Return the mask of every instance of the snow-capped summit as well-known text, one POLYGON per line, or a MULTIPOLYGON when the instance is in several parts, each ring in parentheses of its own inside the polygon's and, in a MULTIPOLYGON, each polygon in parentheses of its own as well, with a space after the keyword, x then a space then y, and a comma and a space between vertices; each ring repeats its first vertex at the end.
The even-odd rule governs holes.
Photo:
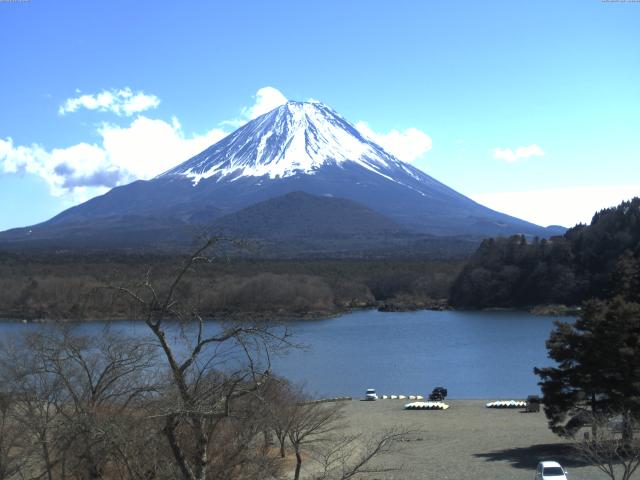
POLYGON ((313 174, 326 165, 339 166, 346 162, 352 162, 389 180, 394 180, 394 172, 402 171, 417 179, 420 174, 413 168, 389 154, 378 145, 365 137, 351 124, 331 108, 319 102, 289 102, 251 121, 225 138, 189 160, 159 176, 180 174, 191 178, 196 185, 201 179, 212 178, 234 180, 243 177, 267 177, 272 179, 289 177, 298 174, 313 174))
POLYGON ((288 102, 248 123, 199 154, 149 181, 138 181, 119 187, 68 210, 41 224, 0 234, 0 241, 62 246, 70 245, 141 246, 153 244, 173 245, 190 241, 194 232, 203 226, 219 228, 241 237, 277 238, 279 246, 284 236, 293 240, 284 248, 285 253, 313 244, 324 251, 340 251, 399 249, 425 241, 435 245, 433 235, 473 238, 520 233, 544 237, 557 233, 482 206, 387 152, 329 107, 318 102, 288 102))

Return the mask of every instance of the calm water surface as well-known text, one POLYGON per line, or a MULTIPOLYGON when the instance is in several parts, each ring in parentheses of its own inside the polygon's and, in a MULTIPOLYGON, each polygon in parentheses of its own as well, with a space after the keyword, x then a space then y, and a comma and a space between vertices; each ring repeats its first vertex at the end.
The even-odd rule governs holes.
MULTIPOLYGON (((545 342, 553 326, 554 317, 535 316, 518 312, 437 312, 429 311, 407 312, 380 312, 368 310, 344 315, 332 319, 291 322, 295 343, 307 345, 305 350, 293 350, 272 360, 274 371, 296 382, 304 383, 309 391, 319 395, 342 396, 361 396, 366 388, 376 388, 380 394, 428 394, 435 385, 448 387, 450 398, 516 398, 539 392, 533 366, 548 366, 551 362, 546 356, 545 342)), ((115 322, 116 328, 135 336, 147 335, 146 326, 136 322, 115 322)), ((37 324, 0 323, 0 335, 42 327, 37 324)), ((101 334, 105 322, 81 324, 79 329, 85 333, 101 334)))

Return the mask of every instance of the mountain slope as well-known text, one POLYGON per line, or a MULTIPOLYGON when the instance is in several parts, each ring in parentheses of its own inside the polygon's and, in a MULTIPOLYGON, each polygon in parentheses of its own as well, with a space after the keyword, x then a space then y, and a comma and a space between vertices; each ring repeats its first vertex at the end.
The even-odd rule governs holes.
MULTIPOLYGON (((534 224, 488 209, 434 179, 420 170, 395 158, 369 139, 362 136, 351 124, 330 108, 319 103, 290 102, 253 120, 199 154, 151 180, 133 182, 72 208, 41 224, 0 234, 0 242, 49 241, 91 244, 93 237, 105 244, 115 228, 128 232, 125 244, 144 244, 149 238, 169 244, 188 243, 184 237, 202 225, 210 225, 218 219, 258 203, 294 192, 302 192, 319 197, 333 197, 355 202, 392 222, 405 231, 425 235, 484 237, 519 233, 547 237, 550 232, 534 224)), ((333 217, 333 224, 347 224, 333 217)), ((120 246, 120 240, 113 239, 112 246, 120 246)), ((304 228, 296 234, 306 235, 304 228)))
POLYGON ((195 183, 211 177, 233 181, 243 177, 267 177, 271 179, 290 177, 301 173, 311 175, 327 165, 342 165, 352 163, 392 181, 402 184, 401 177, 408 175, 418 180, 425 174, 390 155, 379 146, 364 137, 349 123, 333 110, 321 103, 288 102, 242 127, 198 155, 159 176, 183 175, 193 179, 195 183))
POLYGON ((438 237, 408 232, 386 217, 360 204, 349 200, 311 195, 303 192, 293 192, 257 203, 216 220, 213 224, 213 233, 246 241, 246 251, 236 253, 250 256, 299 258, 336 256, 359 257, 376 257, 393 255, 399 257, 459 258, 469 255, 477 246, 478 242, 470 238, 438 237))
POLYGON ((402 233, 401 227, 382 215, 353 201, 328 197, 320 197, 301 192, 294 192, 257 203, 219 219, 213 223, 213 227, 231 235, 259 238, 269 238, 278 239, 296 237, 310 237, 318 239, 330 239, 357 236, 389 235, 402 233))
POLYGON ((348 122, 330 108, 320 103, 289 102, 249 123, 205 151, 159 176, 157 180, 188 177, 197 188, 202 183, 208 197, 214 190, 222 200, 221 207, 233 210, 261 200, 293 191, 304 191, 317 195, 330 194, 362 203, 417 231, 443 235, 476 235, 521 233, 546 236, 546 231, 535 225, 488 209, 453 190, 413 166, 399 160, 362 135, 348 122))

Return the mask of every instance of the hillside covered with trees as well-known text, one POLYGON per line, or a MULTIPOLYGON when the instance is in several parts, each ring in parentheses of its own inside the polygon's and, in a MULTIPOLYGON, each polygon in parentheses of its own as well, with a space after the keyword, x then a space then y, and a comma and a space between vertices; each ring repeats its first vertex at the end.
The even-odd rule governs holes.
POLYGON ((640 301, 640 198, 636 197, 613 208, 603 210, 595 214, 590 225, 579 224, 558 238, 529 240, 520 235, 504 238, 488 239, 484 241, 463 269, 451 288, 450 305, 462 308, 487 308, 491 307, 520 308, 552 304, 577 305, 590 298, 606 299, 620 293, 630 301, 640 301))

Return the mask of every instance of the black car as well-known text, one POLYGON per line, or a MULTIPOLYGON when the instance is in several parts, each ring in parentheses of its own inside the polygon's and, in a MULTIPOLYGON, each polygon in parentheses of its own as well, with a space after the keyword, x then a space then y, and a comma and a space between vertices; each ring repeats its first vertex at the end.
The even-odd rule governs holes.
POLYGON ((429 400, 432 401, 444 401, 448 393, 447 389, 443 387, 435 387, 429 396, 429 400))

